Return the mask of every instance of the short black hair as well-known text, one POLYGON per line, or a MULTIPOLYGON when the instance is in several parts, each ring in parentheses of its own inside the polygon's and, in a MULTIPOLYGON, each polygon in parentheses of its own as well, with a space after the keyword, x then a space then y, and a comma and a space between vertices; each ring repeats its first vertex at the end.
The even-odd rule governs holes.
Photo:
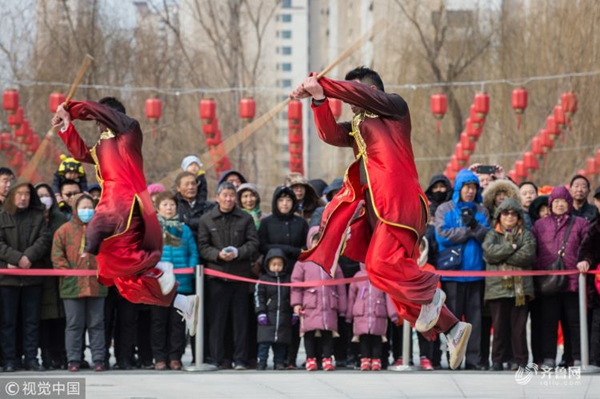
POLYGON ((9 168, 7 167, 0 167, 0 176, 6 175, 11 176, 15 176, 14 172, 9 168))
POLYGON ((536 184, 531 181, 522 181, 524 182, 520 183, 518 187, 520 188, 526 185, 531 185, 535 188, 536 192, 538 192, 538 188, 536 184))
POLYGON ((109 106, 108 107, 124 114, 126 114, 126 110, 123 104, 118 100, 114 97, 105 97, 101 99, 100 98, 99 103, 107 106, 109 106))
MULTIPOLYGON (((79 183, 73 180, 65 180, 61 182, 59 186, 59 191, 63 192, 62 191, 63 187, 67 185, 75 185, 79 187, 79 183)), ((81 191, 81 188, 80 189, 81 191)))
POLYGON ((223 181, 225 182, 220 183, 217 188, 217 195, 219 195, 222 191, 227 190, 233 190, 235 194, 236 193, 236 189, 232 182, 223 181))
POLYGON ((345 77, 345 80, 358 80, 362 83, 376 86, 378 90, 384 92, 384 86, 381 78, 379 74, 373 70, 364 66, 360 66, 348 72, 345 77))
POLYGON ((577 174, 572 178, 570 182, 569 187, 573 185, 574 181, 578 179, 584 179, 587 184, 588 190, 591 190, 591 185, 589 180, 586 176, 579 174, 577 174))

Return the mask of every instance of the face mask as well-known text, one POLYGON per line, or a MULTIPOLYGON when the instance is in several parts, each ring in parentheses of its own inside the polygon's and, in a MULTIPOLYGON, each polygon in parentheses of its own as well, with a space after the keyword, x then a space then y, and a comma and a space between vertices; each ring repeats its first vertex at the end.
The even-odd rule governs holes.
POLYGON ((446 200, 447 192, 434 192, 432 193, 431 194, 431 198, 434 203, 440 203, 446 200))
POLYGON ((94 214, 94 209, 78 209, 77 214, 79 218, 83 223, 87 223, 90 221, 94 214))
POLYGON ((41 197, 40 200, 45 206, 47 211, 48 210, 51 208, 51 207, 53 203, 53 199, 50 197, 41 197))

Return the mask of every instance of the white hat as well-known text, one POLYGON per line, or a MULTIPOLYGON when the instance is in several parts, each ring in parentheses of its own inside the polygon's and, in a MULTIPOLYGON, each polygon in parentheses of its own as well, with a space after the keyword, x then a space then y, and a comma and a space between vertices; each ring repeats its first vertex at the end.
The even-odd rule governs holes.
POLYGON ((181 166, 182 170, 186 171, 189 166, 193 163, 197 163, 201 169, 203 166, 203 164, 197 156, 193 155, 190 155, 185 157, 182 161, 181 166))

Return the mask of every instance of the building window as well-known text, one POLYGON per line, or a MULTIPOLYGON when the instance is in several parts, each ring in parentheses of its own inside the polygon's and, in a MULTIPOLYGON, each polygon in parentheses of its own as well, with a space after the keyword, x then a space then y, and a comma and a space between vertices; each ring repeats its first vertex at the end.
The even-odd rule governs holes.
POLYGON ((281 17, 281 22, 288 23, 290 23, 292 20, 292 15, 290 14, 282 14, 281 17))
POLYGON ((288 72, 292 70, 292 64, 290 63, 282 63, 281 66, 281 70, 284 71, 288 72))
POLYGON ((288 46, 283 46, 285 47, 281 47, 281 54, 284 55, 291 55, 292 53, 292 48, 288 46))
POLYGON ((282 3, 282 8, 292 8, 292 0, 283 0, 282 3))
POLYGON ((286 39, 291 39, 292 37, 292 32, 289 30, 285 30, 281 31, 281 38, 286 39))
POLYGON ((279 86, 285 88, 291 87, 292 85, 292 80, 290 79, 283 79, 279 80, 279 86))

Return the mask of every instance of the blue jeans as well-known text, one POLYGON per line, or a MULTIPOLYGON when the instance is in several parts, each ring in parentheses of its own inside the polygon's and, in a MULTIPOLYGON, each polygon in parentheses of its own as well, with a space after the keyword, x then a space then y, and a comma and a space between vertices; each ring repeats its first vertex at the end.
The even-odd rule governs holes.
POLYGON ((4 286, 0 287, 0 301, 2 305, 0 329, 0 342, 4 356, 4 365, 16 366, 19 362, 17 358, 17 335, 16 333, 18 321, 19 309, 21 314, 23 346, 23 353, 26 362, 37 361, 39 337, 40 314, 42 293, 42 284, 37 285, 23 286, 4 286))
POLYGON ((258 344, 258 358, 259 362, 266 363, 268 358, 269 350, 272 346, 274 357, 274 364, 283 364, 286 351, 287 345, 278 343, 263 342, 258 344))

